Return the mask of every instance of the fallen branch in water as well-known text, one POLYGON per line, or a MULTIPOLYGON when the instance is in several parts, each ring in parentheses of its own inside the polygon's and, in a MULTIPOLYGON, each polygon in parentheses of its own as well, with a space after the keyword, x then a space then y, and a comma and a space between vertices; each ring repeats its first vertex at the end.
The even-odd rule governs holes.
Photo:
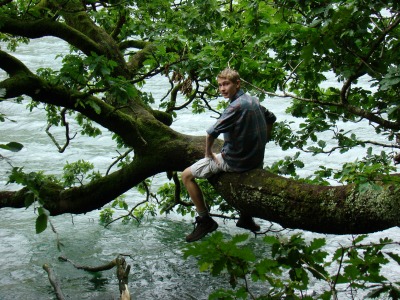
MULTIPOLYGON (((94 267, 90 266, 80 265, 70 260, 64 256, 59 256, 59 260, 68 262, 72 264, 76 269, 78 269, 90 272, 97 272, 109 270, 117 266, 117 270, 116 272, 119 284, 120 296, 120 300, 130 300, 131 298, 130 293, 128 287, 128 277, 130 270, 130 265, 127 265, 126 260, 120 255, 108 263, 104 265, 94 267)), ((54 274, 47 264, 42 267, 47 271, 50 282, 54 289, 58 300, 64 300, 65 298, 62 292, 59 284, 54 274)))
POLYGON ((129 300, 131 299, 130 294, 128 287, 128 277, 130 270, 130 265, 127 265, 125 259, 120 256, 116 258, 117 266, 117 276, 119 283, 120 295, 120 299, 123 300, 129 300))
POLYGON ((54 273, 50 267, 46 264, 44 264, 43 267, 43 269, 47 272, 49 280, 54 289, 56 296, 58 300, 64 300, 65 298, 62 291, 59 283, 54 273))
POLYGON ((59 256, 59 260, 64 261, 70 262, 76 269, 84 270, 90 272, 98 272, 112 269, 114 267, 117 265, 117 258, 113 260, 107 264, 95 267, 81 265, 77 264, 74 262, 63 256, 59 256))

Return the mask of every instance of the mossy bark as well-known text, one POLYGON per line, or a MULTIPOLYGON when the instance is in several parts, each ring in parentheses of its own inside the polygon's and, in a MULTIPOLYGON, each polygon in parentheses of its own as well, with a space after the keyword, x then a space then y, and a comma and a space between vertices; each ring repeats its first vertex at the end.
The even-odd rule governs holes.
POLYGON ((277 223, 286 228, 299 229, 322 233, 343 234, 354 234, 374 232, 400 225, 400 196, 399 187, 391 186, 383 187, 379 190, 370 190, 360 193, 355 185, 339 186, 320 186, 301 183, 297 181, 277 176, 264 170, 253 170, 245 173, 224 173, 213 177, 210 181, 219 194, 231 205, 240 211, 256 217, 277 223))

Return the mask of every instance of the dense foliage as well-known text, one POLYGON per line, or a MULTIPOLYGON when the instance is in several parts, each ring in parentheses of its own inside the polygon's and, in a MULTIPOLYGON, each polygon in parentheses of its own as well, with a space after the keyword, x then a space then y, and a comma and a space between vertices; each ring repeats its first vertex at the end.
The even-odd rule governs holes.
MULTIPOLYGON (((123 220, 140 220, 147 214, 175 211, 182 214, 193 213, 185 191, 181 191, 178 173, 203 154, 204 140, 198 137, 186 136, 168 127, 182 109, 190 107, 194 114, 212 110, 216 116, 227 105, 217 94, 215 76, 222 68, 231 67, 240 71, 244 88, 262 100, 272 97, 283 97, 292 100, 286 112, 299 119, 297 124, 279 120, 275 127, 274 140, 283 150, 299 149, 293 157, 288 156, 269 167, 269 171, 299 180, 296 169, 304 167, 300 153, 305 152, 321 155, 337 152, 343 153, 355 147, 366 148, 364 159, 347 162, 334 169, 323 166, 301 181, 322 185, 335 181, 344 184, 355 184, 357 193, 368 193, 371 188, 375 191, 387 188, 394 196, 399 186, 399 176, 393 176, 397 169, 400 134, 400 76, 399 72, 400 52, 400 3, 396 1, 335 0, 331 1, 193 0, 60 1, 56 0, 2 0, 0 4, 0 68, 6 73, 0 79, 0 122, 12 122, 12 117, 2 110, 1 104, 8 101, 28 106, 28 111, 43 107, 46 112, 47 133, 56 151, 63 152, 72 145, 75 132, 91 137, 100 136, 104 127, 112 132, 116 147, 121 154, 103 175, 96 171, 90 163, 81 160, 65 165, 61 179, 41 170, 26 173, 23 166, 10 166, 9 182, 25 186, 19 193, 0 193, 1 206, 20 207, 38 203, 37 233, 45 230, 49 215, 87 212, 109 204, 100 216, 103 223, 110 224, 115 209, 124 210, 123 220), (20 44, 48 36, 56 37, 70 44, 70 52, 62 56, 61 69, 44 68, 31 70, 12 54, 20 44), (161 99, 155 99, 151 92, 144 92, 142 88, 148 79, 163 75, 171 84, 161 99), (342 130, 342 122, 361 122, 372 129, 370 140, 359 139, 355 132, 342 130), (155 196, 148 188, 150 177, 163 172, 175 183, 165 184, 155 196), (135 186, 146 196, 146 200, 129 208, 123 194, 135 186), (55 125, 65 129, 65 141, 57 141, 50 132, 55 125), (379 154, 373 151, 372 144, 384 149, 379 154), (327 77, 337 80, 327 85, 327 77), (71 118, 77 127, 69 128, 71 118)), ((285 286, 270 278, 276 296, 302 289, 308 279, 303 269, 295 267, 289 275, 297 281, 285 286)), ((257 280, 267 280, 260 268, 279 273, 292 265, 273 266, 271 261, 254 266, 257 280)), ((308 269, 315 276, 330 278, 320 264, 323 260, 321 252, 314 255, 312 264, 308 269)), ((212 191, 207 192, 224 214, 236 211, 212 191)), ((1 141, 0 150, 19 151, 25 141, 1 141)), ((292 242, 306 251, 317 250, 316 240, 308 249, 298 236, 292 242)), ((272 253, 283 258, 285 249, 278 248, 272 253)), ((397 295, 397 291, 385 283, 383 289, 397 295)), ((346 250, 350 258, 356 256, 351 247, 346 250)), ((343 281, 345 277, 339 274, 335 280, 343 281)), ((381 251, 372 247, 368 251, 381 251)), ((395 254, 388 254, 397 261, 395 254)))
MULTIPOLYGON (((366 161, 344 166, 343 170, 321 169, 316 171, 316 178, 330 177, 343 182, 357 181, 355 173, 387 174, 396 170, 390 162, 395 155, 394 149, 400 147, 397 143, 400 117, 398 97, 399 80, 398 67, 398 5, 396 1, 331 1, 318 3, 314 1, 241 1, 237 2, 201 1, 137 1, 125 4, 101 2, 89 2, 84 4, 85 13, 112 37, 121 53, 110 54, 111 49, 97 49, 86 39, 87 44, 79 44, 79 37, 67 36, 65 26, 57 26, 51 31, 41 27, 39 21, 79 27, 66 14, 76 13, 72 6, 48 2, 7 1, 1 4, 2 23, 7 24, 12 19, 26 22, 18 26, 13 23, 2 29, 1 38, 8 49, 15 49, 19 43, 46 35, 54 35, 72 44, 71 54, 64 57, 62 70, 41 69, 37 73, 50 83, 63 85, 72 89, 91 94, 104 92, 121 106, 130 98, 140 96, 141 100, 150 104, 154 101, 151 94, 142 94, 138 89, 148 78, 161 73, 171 80, 171 88, 161 100, 161 108, 174 116, 185 106, 191 106, 194 112, 199 113, 210 107, 218 108, 225 103, 215 103, 215 74, 227 65, 238 69, 247 84, 246 89, 251 90, 263 99, 268 95, 290 96, 293 101, 287 112, 302 119, 299 129, 281 120, 275 131, 275 140, 284 149, 295 148, 316 153, 344 152, 358 145, 378 144, 388 146, 388 155, 366 156, 366 161), (338 126, 338 122, 358 122, 363 119, 368 120, 375 133, 384 136, 387 142, 373 136, 368 140, 359 140, 354 133, 345 131, 338 126), (330 132, 337 145, 329 148, 327 141, 319 138, 319 132, 330 132), (326 79, 327 74, 337 79, 337 85, 326 87, 321 85, 326 79), (24 32, 22 28, 35 23, 33 32, 24 32), (177 92, 185 97, 184 103, 177 103, 177 92), (127 65, 121 65, 122 54, 129 57, 127 65), (130 67, 129 73, 117 70, 130 67), (367 84, 357 85, 362 78, 367 84)), ((295 175, 293 168, 302 167, 301 163, 282 160, 271 169, 286 175, 295 175)), ((62 125, 66 111, 47 105, 49 125, 62 125)), ((95 137, 101 130, 94 128, 92 122, 81 115, 77 115, 83 134, 95 137)), ((87 101, 96 111, 101 110, 95 102, 87 101)))
POLYGON ((400 293, 398 282, 386 277, 381 270, 390 262, 396 265, 400 263, 400 256, 394 250, 398 243, 386 238, 374 244, 365 242, 365 234, 352 239, 348 246, 343 245, 339 247, 331 255, 326 249, 326 238, 316 238, 308 242, 297 233, 288 238, 268 235, 264 239, 266 247, 261 249, 255 249, 246 244, 247 235, 237 235, 229 241, 224 240, 222 234, 216 232, 210 239, 200 245, 188 245, 184 251, 185 257, 197 257, 200 270, 209 272, 214 276, 226 276, 233 290, 219 289, 210 295, 209 299, 327 299, 351 299, 388 297, 392 299, 399 299, 400 293), (257 283, 262 286, 261 292, 257 290, 257 283), (310 289, 310 286, 318 286, 318 290, 310 289), (269 255, 264 255, 267 250, 269 255))

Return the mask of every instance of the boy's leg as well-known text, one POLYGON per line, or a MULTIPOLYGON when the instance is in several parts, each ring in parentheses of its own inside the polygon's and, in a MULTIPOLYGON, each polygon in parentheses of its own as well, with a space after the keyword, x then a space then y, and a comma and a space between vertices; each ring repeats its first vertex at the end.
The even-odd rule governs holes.
POLYGON ((191 170, 190 166, 183 171, 182 176, 182 180, 188 192, 191 199, 194 204, 199 215, 200 216, 208 215, 208 210, 205 203, 202 192, 195 180, 195 178, 191 171, 191 170))
POLYGON ((191 171, 190 167, 183 171, 182 176, 182 180, 196 208, 196 210, 199 216, 196 218, 195 225, 196 225, 192 233, 186 236, 186 242, 193 242, 198 240, 202 238, 208 234, 214 231, 218 228, 218 224, 210 217, 208 210, 206 206, 202 192, 195 180, 195 178, 191 171))
POLYGON ((240 227, 249 230, 253 232, 257 232, 261 229, 260 225, 257 224, 251 216, 245 215, 241 213, 239 219, 236 224, 237 227, 240 227))
POLYGON ((197 178, 207 178, 221 171, 218 166, 213 160, 208 158, 204 158, 197 162, 193 165, 185 169, 182 174, 182 180, 186 188, 199 216, 196 219, 195 223, 196 225, 192 233, 186 236, 186 242, 193 242, 198 240, 202 238, 209 233, 215 231, 218 227, 218 223, 213 220, 210 216, 201 190, 195 180, 197 178))
MULTIPOLYGON (((199 215, 202 216, 206 214, 208 215, 208 210, 205 203, 202 192, 195 180, 197 178, 207 178, 224 170, 222 168, 224 165, 226 168, 226 164, 221 164, 216 162, 210 158, 203 158, 184 170, 181 176, 183 182, 194 204, 199 215)), ((222 161, 221 154, 217 154, 217 158, 222 161)))

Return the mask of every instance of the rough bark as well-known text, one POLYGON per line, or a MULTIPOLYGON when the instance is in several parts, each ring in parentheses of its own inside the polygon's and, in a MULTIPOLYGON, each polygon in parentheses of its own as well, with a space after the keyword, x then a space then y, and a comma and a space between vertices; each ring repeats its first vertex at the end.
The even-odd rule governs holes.
POLYGON ((77 47, 82 50, 85 54, 90 55, 91 50, 97 53, 101 53, 101 47, 89 38, 80 32, 65 24, 57 22, 51 19, 25 20, 14 19, 3 15, 4 16, 0 16, 0 20, 2 23, 1 31, 14 35, 19 35, 31 38, 38 38, 51 35, 52 36, 58 37, 77 47))
POLYGON ((237 209, 253 216, 280 224, 283 228, 300 229, 321 233, 336 234, 355 234, 375 232, 400 225, 400 194, 398 186, 386 186, 379 190, 370 190, 360 193, 355 185, 339 186, 320 186, 307 184, 275 175, 264 170, 253 170, 245 173, 225 173, 214 177, 210 181, 219 194, 231 205, 237 209))

